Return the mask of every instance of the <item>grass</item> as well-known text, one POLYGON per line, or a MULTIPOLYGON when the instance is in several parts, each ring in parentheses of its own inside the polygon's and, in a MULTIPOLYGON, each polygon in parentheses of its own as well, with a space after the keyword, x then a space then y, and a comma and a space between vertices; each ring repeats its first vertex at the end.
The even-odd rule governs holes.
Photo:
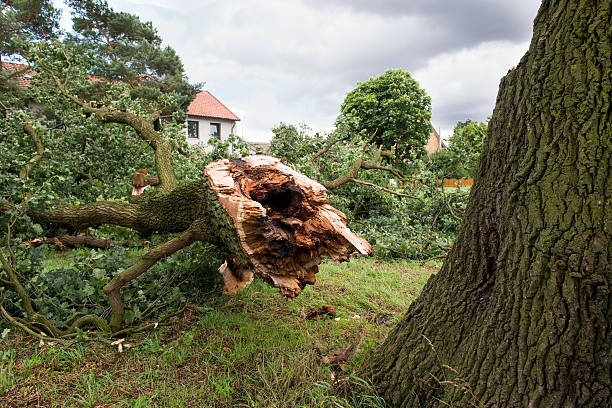
POLYGON ((412 300, 418 295, 429 276, 437 271, 438 266, 404 262, 387 263, 371 259, 358 259, 344 264, 329 262, 322 265, 316 285, 307 287, 297 299, 289 300, 281 297, 277 290, 258 279, 239 294, 207 296, 201 299, 199 311, 188 309, 171 325, 125 339, 132 346, 119 353, 117 347, 85 340, 67 345, 44 346, 14 331, 0 345, 0 397, 0 407, 36 406, 47 407, 336 407, 384 407, 368 383, 354 376, 361 363, 399 320, 412 300), (355 352, 347 363, 339 367, 330 367, 323 358, 333 351, 353 345, 355 352), (305 320, 304 314, 325 304, 331 304, 337 311, 337 319, 305 320), (348 383, 359 392, 346 394, 348 383))

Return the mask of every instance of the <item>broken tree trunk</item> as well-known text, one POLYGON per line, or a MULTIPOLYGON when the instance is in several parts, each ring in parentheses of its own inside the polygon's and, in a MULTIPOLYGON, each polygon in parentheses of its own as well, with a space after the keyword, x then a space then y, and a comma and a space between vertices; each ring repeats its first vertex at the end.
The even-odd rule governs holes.
POLYGON ((279 159, 269 156, 255 155, 239 160, 224 160, 213 163, 206 167, 204 174, 223 209, 230 219, 236 233, 231 239, 235 241, 239 249, 220 269, 225 281, 227 291, 237 290, 249 283, 253 276, 245 267, 253 270, 280 290, 284 296, 296 297, 306 284, 313 284, 322 257, 327 256, 337 260, 348 260, 349 254, 356 252, 368 256, 371 252, 371 246, 347 227, 345 215, 331 206, 324 186, 282 164, 279 159))
POLYGON ((326 256, 336 260, 347 260, 352 253, 371 255, 371 245, 348 229, 345 215, 331 206, 324 186, 282 164, 279 158, 257 155, 237 160, 222 160, 211 163, 205 168, 202 180, 181 185, 171 190, 142 195, 143 201, 136 204, 103 201, 76 207, 61 208, 49 213, 29 212, 30 216, 44 222, 58 224, 77 229, 103 224, 121 225, 133 228, 145 234, 155 231, 180 232, 179 236, 147 252, 139 262, 118 274, 105 286, 104 291, 109 297, 112 309, 111 328, 115 331, 121 328, 123 311, 120 290, 125 284, 144 273, 159 260, 200 240, 214 244, 225 258, 225 263, 218 269, 224 279, 224 292, 234 292, 248 285, 256 273, 288 297, 296 297, 307 284, 313 284, 322 258, 326 256))

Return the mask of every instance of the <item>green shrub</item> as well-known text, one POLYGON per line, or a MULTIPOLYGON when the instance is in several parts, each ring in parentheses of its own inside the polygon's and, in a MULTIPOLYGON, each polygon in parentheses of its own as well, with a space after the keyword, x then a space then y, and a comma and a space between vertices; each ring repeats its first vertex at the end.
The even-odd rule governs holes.
MULTIPOLYGON (((110 312, 107 296, 103 293, 102 288, 115 275, 139 260, 145 250, 141 248, 133 248, 113 247, 107 250, 87 249, 76 249, 70 252, 68 256, 62 256, 47 249, 20 246, 15 248, 16 259, 20 260, 16 268, 26 291, 30 294, 36 310, 51 321, 55 321, 58 328, 63 329, 75 318, 81 315, 92 314, 107 317, 110 312)), ((209 245, 202 243, 196 243, 187 251, 179 252, 158 263, 146 273, 122 289, 122 294, 125 304, 124 322, 129 325, 140 321, 145 318, 159 317, 161 313, 174 310, 216 284, 217 268, 221 260, 215 250, 209 245)), ((10 313, 17 316, 23 316, 23 306, 14 291, 3 291, 5 306, 10 313)))

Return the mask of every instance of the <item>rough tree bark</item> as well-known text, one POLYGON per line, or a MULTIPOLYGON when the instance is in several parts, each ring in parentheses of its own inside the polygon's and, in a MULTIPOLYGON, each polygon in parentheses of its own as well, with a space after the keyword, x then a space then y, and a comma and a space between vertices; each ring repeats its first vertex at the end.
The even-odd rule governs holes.
POLYGON ((608 406, 612 398, 611 316, 612 246, 612 22, 610 0, 544 0, 534 23, 534 35, 529 49, 518 65, 503 78, 466 213, 455 244, 441 271, 430 279, 419 298, 410 307, 407 313, 365 368, 386 401, 397 407, 477 406, 541 407, 608 406))
POLYGON ((288 297, 296 297, 306 284, 314 284, 318 265, 324 255, 337 260, 348 260, 350 253, 371 254, 371 245, 348 229, 345 216, 330 205, 325 188, 318 183, 282 164, 278 158, 256 155, 237 160, 222 160, 209 164, 204 171, 203 179, 179 186, 167 192, 162 191, 143 196, 143 201, 137 204, 102 201, 74 207, 60 208, 49 213, 29 212, 30 216, 42 222, 63 225, 76 230, 103 224, 111 224, 129 227, 146 234, 156 231, 181 232, 178 236, 163 244, 148 251, 139 262, 114 277, 104 288, 112 308, 110 327, 114 332, 121 328, 123 312, 120 291, 125 284, 144 273, 159 260, 200 240, 214 244, 227 261, 219 269, 225 281, 225 291, 232 292, 248 285, 256 272, 288 297))

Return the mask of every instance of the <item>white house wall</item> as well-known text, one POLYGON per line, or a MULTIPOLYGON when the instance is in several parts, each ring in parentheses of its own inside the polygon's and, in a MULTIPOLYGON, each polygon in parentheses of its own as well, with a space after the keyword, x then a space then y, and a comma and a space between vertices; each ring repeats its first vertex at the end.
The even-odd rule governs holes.
POLYGON ((186 122, 185 134, 188 145, 206 145, 208 140, 210 137, 210 123, 220 123, 220 130, 221 140, 226 140, 233 131, 235 125, 235 121, 220 119, 213 119, 188 116, 187 121, 198 121, 199 131, 199 138, 189 138, 187 132, 187 124, 186 122))

